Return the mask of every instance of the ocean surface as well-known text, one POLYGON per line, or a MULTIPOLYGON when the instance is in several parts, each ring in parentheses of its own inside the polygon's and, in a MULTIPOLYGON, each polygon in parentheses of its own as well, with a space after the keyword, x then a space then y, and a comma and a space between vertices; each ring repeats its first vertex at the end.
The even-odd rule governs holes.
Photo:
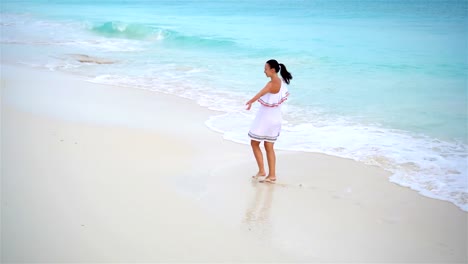
POLYGON ((246 112, 244 105, 268 80, 263 73, 264 62, 273 58, 285 64, 294 77, 289 88, 291 95, 284 109, 284 121, 282 133, 276 145, 278 149, 325 153, 379 166, 391 172, 390 181, 410 188, 426 196, 450 202, 468 212, 468 122, 467 94, 468 85, 468 0, 392 0, 290 0, 235 0, 216 1, 176 0, 92 1, 88 0, 36 1, 4 1, 0 3, 0 39, 2 63, 19 63, 33 67, 79 74, 93 82, 113 84, 168 93, 192 99, 202 106, 221 111, 205 122, 208 127, 223 134, 225 139, 248 144, 247 133, 257 108, 246 112))

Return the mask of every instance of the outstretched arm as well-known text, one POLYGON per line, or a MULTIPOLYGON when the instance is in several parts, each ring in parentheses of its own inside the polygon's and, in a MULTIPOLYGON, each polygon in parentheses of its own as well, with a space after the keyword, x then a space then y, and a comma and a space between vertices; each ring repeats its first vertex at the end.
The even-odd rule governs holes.
POLYGON ((246 103, 247 107, 246 110, 250 110, 252 103, 256 102, 260 97, 269 92, 270 92, 272 84, 271 85, 271 81, 267 83, 265 87, 261 90, 251 99, 246 103))

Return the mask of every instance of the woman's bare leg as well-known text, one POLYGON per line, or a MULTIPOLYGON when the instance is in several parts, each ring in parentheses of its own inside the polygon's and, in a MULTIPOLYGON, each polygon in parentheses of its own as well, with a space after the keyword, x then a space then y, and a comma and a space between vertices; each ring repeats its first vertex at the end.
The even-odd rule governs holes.
POLYGON ((266 174, 264 167, 263 155, 261 150, 260 147, 260 143, 259 141, 251 140, 251 144, 254 155, 258 166, 258 170, 259 170, 256 176, 265 176, 266 174))
POLYGON ((264 144, 266 152, 268 165, 269 169, 269 173, 268 174, 267 179, 274 180, 276 179, 276 157, 274 149, 274 143, 265 141, 264 144))

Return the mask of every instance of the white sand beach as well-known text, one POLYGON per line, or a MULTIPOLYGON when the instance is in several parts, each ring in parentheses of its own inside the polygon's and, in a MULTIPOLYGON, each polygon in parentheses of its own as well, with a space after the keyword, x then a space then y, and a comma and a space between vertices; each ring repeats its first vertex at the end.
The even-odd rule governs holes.
POLYGON ((206 127, 204 122, 214 113, 186 99, 145 90, 97 84, 85 81, 82 77, 21 66, 3 64, 1 68, 1 263, 42 262, 46 263, 149 262, 231 262, 378 263, 467 263, 468 214, 450 203, 425 197, 414 191, 388 182, 389 173, 379 168, 336 157, 313 153, 277 151, 278 184, 257 183, 250 178, 257 171, 250 146, 231 142, 206 127))

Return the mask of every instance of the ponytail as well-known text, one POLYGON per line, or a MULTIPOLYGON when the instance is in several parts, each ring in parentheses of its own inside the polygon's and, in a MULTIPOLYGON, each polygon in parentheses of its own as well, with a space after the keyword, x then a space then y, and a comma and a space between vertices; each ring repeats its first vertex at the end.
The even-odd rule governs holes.
POLYGON ((288 72, 285 65, 281 63, 279 65, 280 70, 280 74, 285 82, 289 85, 291 79, 293 78, 290 72, 288 72))
POLYGON ((267 62, 270 66, 270 68, 274 68, 277 74, 279 71, 282 78, 286 84, 289 84, 291 79, 293 78, 290 72, 288 72, 286 66, 283 64, 277 62, 276 60, 273 59, 269 60, 267 62))

